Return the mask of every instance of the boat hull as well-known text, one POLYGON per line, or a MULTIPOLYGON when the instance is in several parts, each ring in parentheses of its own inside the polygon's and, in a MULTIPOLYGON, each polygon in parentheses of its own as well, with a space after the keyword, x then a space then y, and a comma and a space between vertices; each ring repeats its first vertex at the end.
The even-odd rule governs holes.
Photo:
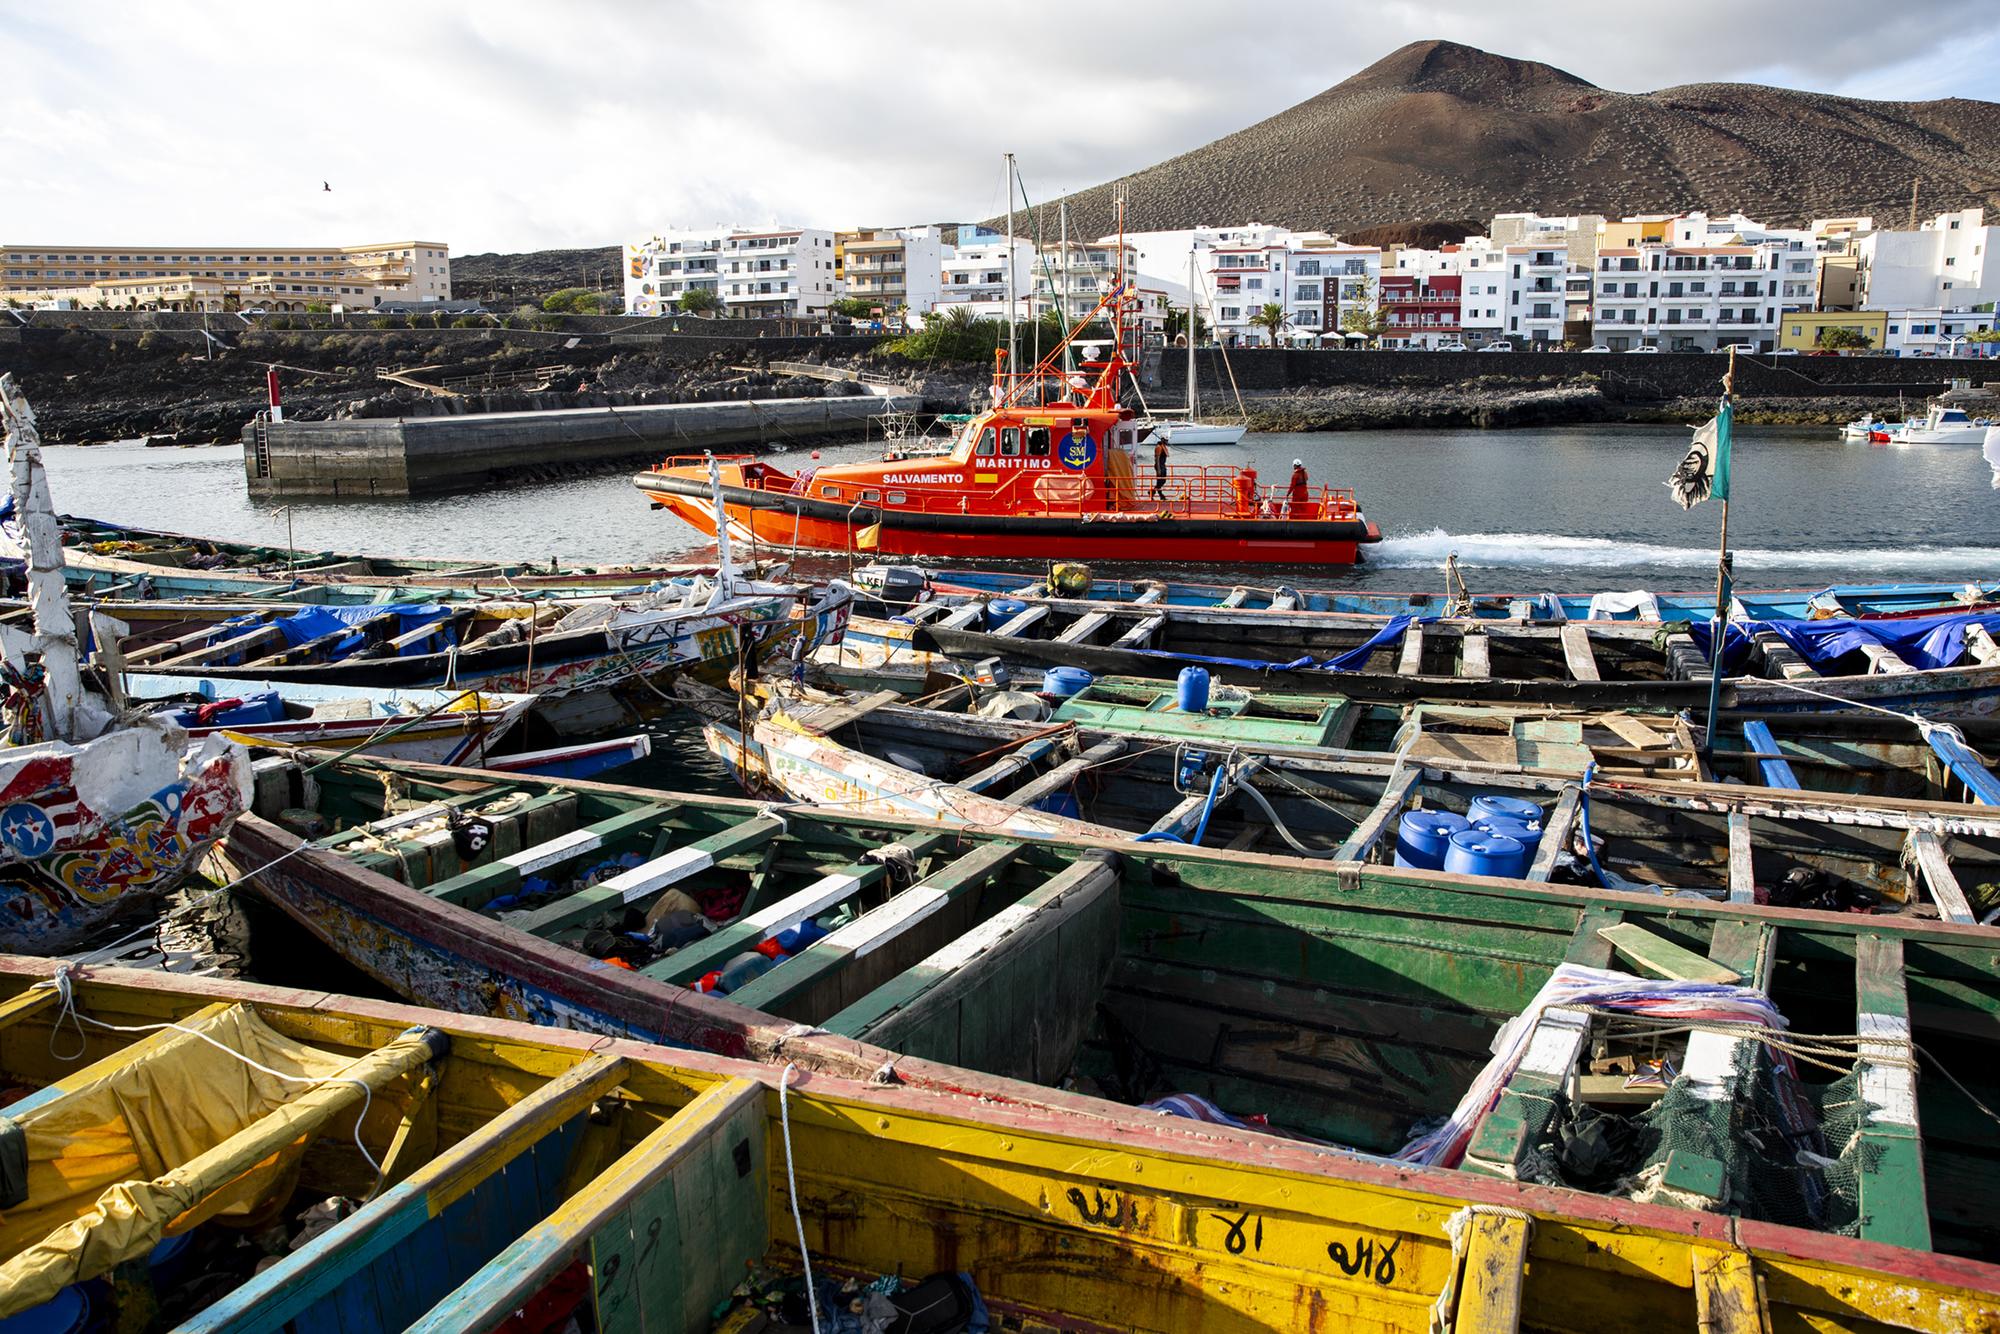
MULTIPOLYGON (((1198 561, 1222 564, 1355 564, 1365 544, 1379 541, 1379 531, 1366 520, 1185 519, 1142 513, 1055 515, 947 514, 847 507, 806 497, 725 485, 722 489, 732 538, 785 551, 853 552, 949 558, 1198 561)), ((716 533, 707 481, 657 472, 638 475, 633 481, 651 500, 706 536, 716 533)))

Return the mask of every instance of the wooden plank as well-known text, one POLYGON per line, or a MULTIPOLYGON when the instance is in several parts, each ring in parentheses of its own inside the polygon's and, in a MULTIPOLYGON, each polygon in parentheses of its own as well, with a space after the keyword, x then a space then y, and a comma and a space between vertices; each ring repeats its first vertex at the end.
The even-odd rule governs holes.
POLYGON ((1133 605, 1153 605, 1161 602, 1165 596, 1167 590, 1164 585, 1156 582, 1151 584, 1131 600, 1133 605))
POLYGON ((1489 637, 1482 631, 1467 632, 1462 639, 1461 667, 1460 676, 1469 679, 1488 679, 1491 675, 1489 637))
MULTIPOLYGON (((1716 1030, 1691 1033, 1680 1071, 1689 1090, 1695 1096, 1711 1101, 1733 1100, 1738 1094, 1744 1071, 1754 1069, 1751 1037, 1736 1037, 1716 1030)), ((1737 973, 1745 985, 1767 991, 1775 954, 1775 932, 1765 923, 1719 918, 1713 928, 1708 956, 1714 964, 1737 973)))
MULTIPOLYGON (((178 650, 185 650, 189 645, 205 644, 216 632, 216 624, 210 623, 171 639, 153 643, 131 649, 124 654, 128 666, 136 667, 141 664, 156 665, 166 660, 178 650)), ((292 612, 268 611, 260 614, 266 623, 281 614, 288 615, 292 612)))
POLYGON ((969 893, 976 892, 1000 877, 1024 850, 1021 844, 997 840, 983 845, 935 870, 914 885, 807 947, 804 951, 730 994, 731 1001, 770 1013, 801 996, 852 961, 873 953, 969 893))
POLYGON ((1983 625, 1973 624, 1966 626, 1964 632, 1964 645, 1976 662, 1985 665, 2000 665, 2000 645, 1983 625))
POLYGON ((1422 626, 1414 623, 1405 630, 1397 667, 1398 675, 1421 675, 1425 638, 1422 626))
POLYGON ((247 652, 253 647, 275 639, 283 639, 283 631, 275 625, 266 624, 242 631, 230 637, 149 665, 165 667, 205 664, 237 652, 247 652))
POLYGON ((1643 975, 1671 980, 1736 983, 1741 980, 1740 974, 1703 958, 1634 924, 1623 923, 1600 929, 1598 935, 1610 942, 1616 955, 1630 961, 1643 975))
POLYGON ((573 830, 430 885, 427 892, 447 902, 473 906, 518 888, 527 876, 596 851, 619 840, 650 831, 669 819, 675 807, 663 805, 643 807, 622 813, 586 827, 573 830))
MULTIPOLYGON (((881 881, 888 874, 889 860, 859 860, 821 877, 791 895, 732 922, 701 941, 691 943, 638 970, 643 976, 685 985, 722 966, 731 957, 804 920, 817 915, 881 881)), ((906 836, 884 849, 903 848, 918 863, 944 847, 952 837, 943 833, 920 833, 906 836)))
POLYGON ((1927 744, 1957 779, 1965 785, 1971 798, 1979 804, 2000 805, 2000 781, 1964 743, 1962 735, 1949 726, 1933 724, 1920 729, 1927 744))
POLYGON ((1602 679, 1590 643, 1587 627, 1579 622, 1566 622, 1561 626, 1560 637, 1566 662, 1573 679, 1582 682, 1596 682, 1602 679))
POLYGON ((1516 1334, 1520 1327, 1523 1307, 1522 1295, 1531 1225, 1522 1219, 1490 1214, 1474 1214, 1468 1225, 1469 1237, 1455 1318, 1452 1325, 1453 1334, 1516 1334))
POLYGON ((1053 638, 1056 643, 1072 644, 1085 642, 1111 621, 1111 613, 1103 611, 1093 611, 1080 617, 1053 638))
POLYGON ((1674 739, 1646 725, 1643 721, 1626 714, 1606 714, 1599 717, 1604 726, 1632 746, 1641 750, 1669 748, 1675 744, 1674 739))
POLYGON ((1860 650, 1869 663, 1871 673, 1890 675, 1910 674, 1916 669, 1892 651, 1881 645, 1871 642, 1865 642, 1860 645, 1860 650))
POLYGON ((1734 903, 1751 904, 1755 902, 1755 888, 1752 849, 1748 816, 1738 810, 1728 815, 1728 888, 1729 900, 1734 903))
POLYGON ((1762 653, 1764 661, 1764 675, 1782 679, 1795 679, 1812 677, 1818 675, 1815 669, 1775 632, 1766 630, 1755 633, 1753 640, 1762 653))
POLYGON ((1031 628, 1049 616, 1050 608, 1045 602, 1029 606, 994 629, 992 633, 1002 637, 1021 637, 1031 628))
POLYGON ((1698 1334, 1766 1334, 1770 1327, 1755 1272, 1753 1256, 1743 1251, 1717 1252, 1696 1249, 1692 1258, 1698 1334))
POLYGON ((1544 825, 1543 832, 1528 873, 1528 879, 1546 883, 1552 876, 1559 857, 1570 847, 1579 816, 1582 794, 1580 785, 1565 784, 1554 808, 1544 825))
POLYGON ((1144 646, 1166 622, 1166 617, 1162 612, 1148 616, 1116 639, 1111 647, 1115 649, 1134 649, 1144 646))
POLYGON ((1115 758, 1127 750, 1127 742, 1118 738, 1107 738, 1007 795, 1007 800, 1023 805, 1032 805, 1051 795, 1064 789, 1090 768, 1115 758))
POLYGON ((905 697, 899 690, 885 689, 861 697, 807 711, 794 711, 791 716, 808 729, 823 735, 830 735, 882 707, 901 702, 905 697))
POLYGON ((379 622, 392 619, 400 613, 393 611, 382 611, 296 645, 292 645, 246 663, 250 667, 277 665, 293 659, 304 659, 323 648, 329 648, 353 634, 362 633, 379 622))
POLYGON ((1767 724, 1760 721, 1751 720, 1743 723, 1742 732, 1746 744, 1758 757, 1757 762, 1763 786, 1793 790, 1803 790, 1802 785, 1788 762, 1784 759, 1779 745, 1767 724))
POLYGON ((1861 1133, 1864 1145, 1873 1147, 1859 1159, 1861 1239, 1929 1251, 1932 1244, 1918 1115, 1917 1089, 1905 979, 1903 941, 1898 937, 1869 934, 1856 939, 1857 1021, 1860 1097, 1869 1108, 1861 1133))
POLYGON ((1598 907, 1589 907, 1580 914, 1579 923, 1571 938, 1563 961, 1599 969, 1608 969, 1613 961, 1613 945, 1600 934, 1603 928, 1614 926, 1623 921, 1623 911, 1598 907))
POLYGON ((1515 1179, 1520 1156, 1541 1136, 1556 1108, 1558 1097, 1565 1095, 1589 1036, 1590 1016, 1574 1009, 1551 1008, 1542 1011, 1530 1035, 1518 1065, 1492 1107, 1480 1118, 1467 1144, 1461 1169, 1483 1175, 1515 1179))
POLYGON ((1293 610, 1298 607, 1299 601, 1298 595, 1290 590, 1283 590, 1273 597, 1269 605, 1269 610, 1276 612, 1284 612, 1293 610))
POLYGON ((1215 604, 1219 608, 1226 609, 1240 607, 1246 602, 1250 594, 1249 588, 1240 585, 1234 587, 1226 596, 1215 604))
POLYGON ((1920 884, 1937 906, 1941 920, 1964 924, 1975 924, 1977 918, 1952 870, 1942 840, 1930 830, 1912 829, 1907 833, 1904 843, 1904 858, 1911 866, 1911 901, 1917 902, 1920 884))
POLYGON ((1400 773, 1386 787, 1375 805, 1337 851, 1334 860, 1363 860, 1383 835, 1421 781, 1424 774, 1420 768, 1410 768, 1400 773))
POLYGON ((1697 647, 1691 635, 1683 632, 1666 636, 1666 659, 1670 678, 1706 682, 1712 674, 1710 661, 1697 647))
POLYGON ((60 995, 53 987, 41 988, 29 987, 0 1003, 0 1030, 4 1030, 24 1020, 56 1006, 60 995))
POLYGON ((623 1057, 589 1056, 457 1142, 309 1247, 288 1254, 198 1313, 178 1329, 203 1334, 240 1334, 279 1329, 415 1234, 562 1125, 589 1110, 593 1103, 617 1087, 631 1069, 623 1057))
POLYGON ((547 904, 508 924, 536 935, 547 936, 581 925, 607 909, 644 902, 672 885, 729 858, 762 847, 785 831, 785 820, 774 815, 760 815, 642 863, 608 879, 547 904))
MULTIPOLYGON (((603 1230, 612 1229, 606 1243, 617 1241, 616 1221, 631 1219, 631 1206, 650 1196, 652 1187, 675 1174, 717 1136, 733 1139, 736 1128, 752 1121, 761 1127, 764 1089, 750 1080, 729 1077, 710 1087, 542 1221, 504 1249, 408 1328, 432 1334, 487 1328, 510 1314, 571 1262, 580 1247, 591 1245, 603 1230)), ((734 1207, 754 1208, 754 1199, 712 1201, 719 1217, 734 1207)), ((672 1292, 675 1309, 695 1296, 694 1292, 672 1292)), ((738 1278, 748 1257, 732 1257, 738 1278)), ((727 1293, 727 1288, 709 1298, 711 1303, 727 1293)), ((629 1248, 632 1238, 629 1231, 622 1237, 629 1248)), ((642 1229, 638 1241, 651 1240, 642 1229)))
POLYGON ((974 792, 982 792, 1039 761, 1058 749, 1070 746, 1075 738, 1074 732, 1066 727, 1026 741, 984 768, 962 779, 957 785, 974 792))

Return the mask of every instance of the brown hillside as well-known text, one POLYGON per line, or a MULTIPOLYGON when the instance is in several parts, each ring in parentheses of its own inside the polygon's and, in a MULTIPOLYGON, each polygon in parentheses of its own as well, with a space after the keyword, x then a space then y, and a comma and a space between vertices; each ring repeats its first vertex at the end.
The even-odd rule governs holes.
POLYGON ((1102 233, 1112 226, 1112 190, 1125 189, 1129 230, 1169 229, 1251 218, 1298 228, 1356 229, 1415 220, 1486 218, 1503 211, 1628 213, 1672 209, 1736 210, 1776 223, 1864 211, 1889 226, 1906 219, 1912 180, 1921 181, 1922 212, 2000 202, 2000 105, 1981 101, 1879 102, 1752 85, 1702 83, 1635 95, 1600 89, 1567 72, 1445 41, 1407 45, 1325 92, 1260 123, 1147 169, 1069 197, 1072 224, 1102 233))

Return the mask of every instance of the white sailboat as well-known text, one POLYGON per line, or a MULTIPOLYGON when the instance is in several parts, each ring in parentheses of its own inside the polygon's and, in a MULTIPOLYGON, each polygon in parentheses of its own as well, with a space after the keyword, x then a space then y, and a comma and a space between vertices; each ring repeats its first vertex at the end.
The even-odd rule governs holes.
POLYGON ((1203 422, 1199 415, 1196 363, 1196 265, 1192 249, 1189 258, 1189 294, 1186 336, 1187 348, 1187 415, 1183 417, 1150 417, 1140 424, 1150 432, 1150 436, 1142 432, 1141 438, 1162 437, 1173 447, 1236 444, 1245 435, 1248 426, 1240 423, 1203 422))

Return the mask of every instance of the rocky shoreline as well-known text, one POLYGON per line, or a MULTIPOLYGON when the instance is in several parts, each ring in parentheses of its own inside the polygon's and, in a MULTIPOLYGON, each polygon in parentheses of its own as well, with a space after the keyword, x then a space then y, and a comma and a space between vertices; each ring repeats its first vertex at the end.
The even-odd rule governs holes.
MULTIPOLYGON (((857 386, 771 373, 752 339, 720 352, 710 339, 629 344, 584 341, 573 347, 503 331, 447 338, 422 329, 370 332, 246 331, 211 361, 197 340, 145 332, 113 337, 83 329, 53 329, 22 336, 0 351, 38 407, 44 438, 52 443, 81 444, 146 437, 159 444, 234 442, 265 400, 265 366, 279 365, 287 413, 295 419, 436 415, 551 408, 836 395, 862 392, 857 386), (510 384, 468 388, 458 398, 439 398, 379 378, 378 369, 408 371, 431 383, 445 376, 507 377, 554 364, 541 393, 510 384)), ((1391 384, 1245 392, 1243 403, 1253 430, 1330 431, 1417 428, 1515 429, 1568 424, 1699 421, 1714 410, 1714 399, 1631 400, 1614 396, 1594 375, 1558 382, 1549 377, 1489 373, 1454 385, 1391 384)), ((984 367, 910 363, 896 356, 864 352, 829 358, 827 362, 918 383, 929 412, 975 412, 988 402, 984 367)), ((1830 425, 1885 407, 1879 395, 1745 399, 1737 417, 1747 424, 1830 425)))

